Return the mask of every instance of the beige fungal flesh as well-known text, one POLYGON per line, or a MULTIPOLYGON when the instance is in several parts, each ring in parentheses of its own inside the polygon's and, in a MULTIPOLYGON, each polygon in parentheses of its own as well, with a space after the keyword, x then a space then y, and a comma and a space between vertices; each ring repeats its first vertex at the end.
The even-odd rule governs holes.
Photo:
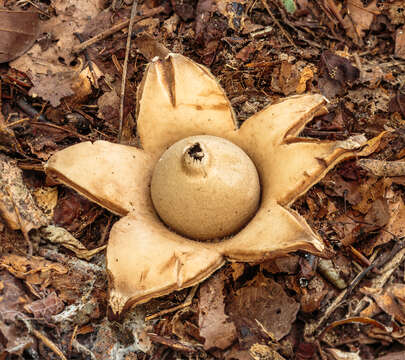
POLYGON ((151 185, 151 195, 154 206, 161 219, 170 227, 177 232, 192 239, 205 240, 225 237, 236 232, 248 222, 257 210, 260 197, 260 189, 259 176, 253 163, 250 159, 240 148, 229 141, 218 137, 203 135, 186 138, 172 145, 157 162, 153 173, 151 185))
POLYGON ((106 256, 109 279, 109 301, 112 312, 118 315, 131 307, 149 300, 201 282, 224 264, 226 260, 253 262, 264 261, 294 251, 301 250, 324 256, 329 254, 322 240, 299 214, 289 208, 290 204, 320 180, 338 162, 351 157, 369 155, 378 144, 378 139, 350 147, 351 142, 322 141, 297 137, 304 127, 314 116, 325 113, 325 98, 316 94, 290 97, 266 108, 246 120, 239 129, 230 103, 219 84, 206 68, 178 54, 170 54, 166 59, 150 62, 138 91, 137 104, 137 129, 142 149, 100 141, 93 143, 80 143, 57 153, 49 160, 46 168, 49 175, 117 214, 124 216, 111 230, 106 256), (234 192, 215 183, 216 177, 227 176, 236 159, 245 158, 229 178, 238 182, 234 192), (221 143, 230 143, 239 150, 228 155, 205 141, 214 137, 222 137, 221 143), (193 189, 192 180, 203 181, 209 190, 206 195, 198 186, 193 189), (172 144, 177 155, 165 162, 166 151, 172 144), (219 242, 199 241, 191 240, 220 237, 233 234, 219 242), (189 136, 210 135, 197 142, 189 136), (244 173, 247 167, 246 176, 234 177, 236 171, 244 173), (236 210, 240 212, 235 218, 231 213, 236 210), (176 172, 184 177, 180 182, 176 172), (206 211, 213 205, 213 212, 206 211), (221 160, 217 166, 217 155, 221 160), (260 179, 260 192, 257 173, 260 179), (256 211, 259 195, 260 202, 256 211))

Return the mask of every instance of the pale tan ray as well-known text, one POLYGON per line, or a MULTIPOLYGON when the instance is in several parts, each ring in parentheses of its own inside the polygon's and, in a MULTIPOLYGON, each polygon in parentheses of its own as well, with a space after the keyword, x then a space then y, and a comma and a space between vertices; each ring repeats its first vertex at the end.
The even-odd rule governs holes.
POLYGON ((254 262, 261 262, 273 258, 281 256, 293 251, 302 250, 317 254, 328 254, 325 250, 325 246, 320 238, 314 232, 300 215, 292 210, 288 210, 279 205, 272 198, 264 202, 255 216, 244 229, 234 236, 217 244, 213 245, 229 260, 233 261, 254 262))
POLYGON ((101 141, 92 142, 86 142, 77 144, 60 151, 53 155, 46 165, 46 173, 57 181, 74 189, 86 197, 116 214, 123 216, 137 207, 143 207, 149 200, 149 183, 154 164, 153 157, 138 148, 101 141))
POLYGON ((353 157, 356 153, 356 149, 345 149, 343 142, 327 141, 320 141, 315 139, 289 138, 294 142, 289 142, 275 147, 273 154, 266 158, 260 167, 264 169, 263 182, 263 190, 266 195, 276 200, 282 205, 288 205, 304 193, 326 175, 327 172, 339 162, 347 158, 353 157))
POLYGON ((236 128, 236 122, 232 108, 223 90, 211 73, 204 67, 179 54, 170 54, 167 59, 154 61, 149 64, 141 84, 138 90, 137 117, 137 130, 143 149, 148 152, 161 154, 164 150, 177 141, 188 136, 205 134, 224 137, 227 132, 233 132, 236 128))
POLYGON ((107 252, 107 268, 109 276, 110 298, 109 302, 114 313, 118 315, 130 307, 146 302, 153 298, 161 296, 196 284, 204 280, 225 263, 224 257, 213 248, 208 248, 199 242, 188 240, 167 229, 155 216, 152 209, 144 208, 123 218, 114 225, 111 231, 107 252))

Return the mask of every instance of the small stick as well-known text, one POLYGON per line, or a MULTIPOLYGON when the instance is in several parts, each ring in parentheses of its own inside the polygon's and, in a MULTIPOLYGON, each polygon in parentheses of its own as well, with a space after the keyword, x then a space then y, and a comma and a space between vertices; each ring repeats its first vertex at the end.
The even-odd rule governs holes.
POLYGON ((270 16, 274 22, 279 28, 288 41, 292 46, 296 48, 296 46, 295 44, 289 35, 285 30, 280 23, 276 18, 270 9, 266 1, 267 0, 261 0, 263 4, 270 16))
POLYGON ((131 11, 130 20, 128 28, 128 32, 125 57, 123 68, 121 85, 120 102, 120 112, 119 123, 118 142, 121 143, 122 137, 123 126, 124 108, 125 90, 126 86, 127 71, 129 55, 131 47, 131 36, 134 23, 134 20, 137 8, 137 0, 133 0, 131 11))
POLYGON ((89 137, 84 135, 82 135, 74 131, 57 125, 49 122, 31 122, 31 124, 35 125, 52 127, 53 128, 66 132, 67 132, 83 140, 88 140, 86 141, 93 140, 89 137))
MULTIPOLYGON (((101 33, 89 39, 78 45, 73 47, 72 50, 75 53, 79 53, 88 47, 101 40, 106 38, 111 35, 123 29, 129 25, 130 19, 115 25, 109 29, 104 31, 101 33)), ((165 10, 163 6, 159 6, 152 9, 141 16, 135 16, 134 23, 144 19, 156 15, 165 10)))
POLYGON ((43 111, 39 112, 33 107, 22 97, 20 97, 17 101, 17 105, 27 114, 32 118, 34 118, 38 120, 38 121, 45 122, 47 121, 46 117, 42 114, 42 112, 43 111))
POLYGON ((44 335, 39 331, 33 328, 32 324, 26 319, 20 316, 16 317, 24 322, 30 334, 34 335, 36 338, 43 342, 46 347, 47 347, 53 352, 62 360, 67 360, 66 356, 63 353, 57 346, 56 344, 44 335))
POLYGON ((180 351, 188 353, 196 353, 197 351, 194 347, 190 345, 177 340, 161 336, 154 333, 147 333, 152 342, 156 342, 158 343, 166 346, 177 351, 180 351))
POLYGON ((145 317, 145 321, 148 321, 161 316, 181 309, 190 306, 197 290, 199 285, 195 285, 190 291, 190 292, 184 302, 181 304, 172 308, 163 310, 159 312, 145 317))

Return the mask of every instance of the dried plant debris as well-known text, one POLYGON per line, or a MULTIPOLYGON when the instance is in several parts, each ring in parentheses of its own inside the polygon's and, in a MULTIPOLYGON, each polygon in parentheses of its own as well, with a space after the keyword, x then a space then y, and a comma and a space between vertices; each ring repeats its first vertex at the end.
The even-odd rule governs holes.
POLYGON ((374 175, 380 177, 394 177, 405 176, 405 161, 387 161, 372 159, 361 159, 357 161, 357 164, 374 175))
MULTIPOLYGON (((375 288, 370 288, 364 287, 362 290, 363 294, 368 295, 374 300, 377 305, 379 309, 375 309, 371 312, 373 316, 378 315, 379 312, 383 311, 389 315, 394 319, 403 325, 405 325, 405 285, 398 283, 388 285, 385 289, 375 288)), ((367 308, 363 310, 362 314, 370 314, 371 307, 373 307, 373 304, 370 304, 367 308)))
POLYGON ((24 183, 21 170, 16 165, 14 161, 0 153, 0 213, 11 229, 20 229, 27 234, 32 229, 36 229, 47 224, 48 220, 36 204, 31 193, 24 183))
POLYGON ((1 354, 6 352, 10 354, 22 355, 24 349, 34 345, 36 342, 33 337, 30 336, 21 324, 18 323, 18 319, 22 317, 26 317, 24 306, 31 302, 31 298, 26 294, 20 281, 2 269, 0 272, 1 295, 0 302, 0 331, 3 340, 1 343, 0 348, 1 354))
POLYGON ((16 58, 31 48, 38 36, 40 31, 39 17, 36 12, 12 11, 0 9, 0 63, 7 62, 16 58))
POLYGON ((81 32, 91 17, 95 17, 102 9, 99 0, 94 1, 56 1, 52 4, 55 10, 57 16, 53 16, 40 24, 40 32, 46 34, 50 40, 44 49, 40 43, 35 44, 26 54, 15 60, 10 64, 13 68, 26 73, 35 86, 30 91, 31 96, 40 96, 45 100, 51 102, 52 106, 58 106, 62 98, 80 93, 87 89, 88 93, 91 89, 87 72, 82 72, 81 61, 75 68, 70 65, 75 63, 75 57, 72 53, 72 47, 80 42, 74 35, 75 32, 81 32))
POLYGON ((200 286, 199 307, 199 327, 200 335, 205 339, 204 348, 207 350, 218 348, 223 350, 229 347, 237 338, 236 329, 234 324, 225 313, 225 307, 224 282, 226 278, 224 272, 220 272, 208 280, 200 286))
POLYGON ((55 292, 51 292, 50 294, 43 298, 32 302, 26 305, 24 309, 31 313, 32 313, 35 318, 44 318, 50 320, 52 316, 57 314, 61 312, 65 307, 64 303, 60 299, 55 292))
POLYGON ((273 340, 279 340, 289 333, 291 328, 291 324, 294 322, 300 306, 296 301, 288 296, 280 285, 270 278, 264 277, 260 272, 253 280, 243 287, 235 292, 227 308, 230 318, 235 324, 238 330, 238 336, 241 342, 246 335, 244 329, 248 328, 252 331, 260 332, 262 328, 268 333, 272 334, 273 340))
MULTIPOLYGON (((0 160, 0 209, 8 211, 0 223, 0 357, 67 358, 146 360, 193 358, 234 360, 273 359, 354 359, 403 360, 405 340, 403 284, 404 228, 405 96, 402 91, 405 80, 405 9, 403 0, 323 0, 248 1, 244 0, 147 0, 137 2, 128 65, 124 62, 131 8, 129 1, 6 1, 0 13, 0 147, 0 160), (196 240, 197 236, 181 237, 156 210, 149 189, 155 166, 166 150, 177 142, 198 134, 223 138, 239 147, 252 161, 261 181, 259 209, 241 231, 237 230, 225 239, 196 240), (116 140, 123 69, 127 72, 121 141, 116 140), (33 256, 26 255, 26 242, 32 245, 33 256), (48 178, 43 175, 43 161, 47 161, 48 178), (56 186, 52 179, 71 187, 56 186)), ((189 158, 200 161, 207 153, 202 141, 189 158)), ((174 191, 174 199, 179 199, 186 191, 174 191)), ((199 203, 196 210, 187 213, 201 215, 199 203)))
POLYGON ((74 252, 77 257, 82 259, 89 260, 95 255, 106 248, 106 246, 102 246, 95 249, 89 250, 78 240, 70 233, 66 229, 52 225, 48 225, 50 226, 45 227, 40 230, 40 234, 44 240, 47 240, 55 244, 59 244, 68 249, 74 252))

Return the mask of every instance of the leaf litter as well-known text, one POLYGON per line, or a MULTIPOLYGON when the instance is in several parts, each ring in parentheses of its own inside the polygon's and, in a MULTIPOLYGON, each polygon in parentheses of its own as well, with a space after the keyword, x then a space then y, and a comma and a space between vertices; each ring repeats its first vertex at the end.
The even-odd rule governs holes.
MULTIPOLYGON (((181 291, 135 310, 137 317, 120 326, 108 320, 106 302, 106 277, 102 250, 114 217, 83 202, 59 187, 58 194, 38 191, 48 185, 39 169, 54 151, 85 138, 116 139, 118 124, 117 106, 126 36, 125 27, 86 48, 89 61, 74 51, 81 42, 73 33, 78 32, 90 38, 127 19, 130 8, 118 6, 112 11, 99 2, 54 3, 50 6, 41 1, 24 5, 24 10, 41 11, 40 32, 31 35, 37 43, 9 65, 25 74, 32 83, 25 87, 26 77, 5 67, 0 70, 1 82, 0 149, 2 153, 1 201, 3 218, 0 223, 1 255, 1 332, 5 340, 1 352, 46 357, 57 349, 43 347, 45 339, 33 335, 18 318, 28 316, 38 320, 30 323, 65 353, 84 358, 108 359, 115 354, 130 359, 180 358, 189 344, 206 358, 249 359, 313 358, 394 360, 404 356, 397 346, 404 344, 402 250, 384 267, 369 271, 368 266, 402 244, 404 233, 404 182, 403 178, 405 98, 401 86, 404 80, 404 10, 402 1, 328 1, 296 1, 295 13, 287 11, 284 5, 268 2, 268 9, 275 14, 283 30, 288 32, 295 46, 290 45, 261 2, 253 4, 242 1, 210 1, 186 2, 146 1, 139 4, 139 15, 154 10, 152 17, 135 28, 134 34, 145 33, 166 49, 185 54, 206 65, 219 78, 241 119, 286 95, 320 91, 329 98, 330 117, 318 117, 302 131, 305 136, 332 140, 360 134, 370 137, 389 129, 390 134, 371 157, 342 164, 294 205, 337 253, 333 259, 297 264, 303 253, 262 264, 232 264, 205 282, 185 307, 144 322, 143 315, 157 313, 183 304, 189 292, 181 291), (396 323, 391 332, 366 325, 345 324, 329 330, 328 337, 320 340, 309 330, 327 315, 330 324, 354 314, 355 309, 360 316, 374 318, 389 327, 396 323), (23 120, 28 116, 13 100, 17 96, 26 96, 36 113, 46 115, 48 123, 23 120), (19 228, 27 233, 35 256, 26 256, 26 243, 19 228), (333 310, 333 299, 348 293, 347 301, 333 310), (358 274, 365 274, 360 286, 351 287, 358 274), (342 290, 333 282, 341 280, 349 286, 342 290), (95 325, 89 332, 77 330, 87 324, 95 325), (28 174, 37 181, 31 183, 28 174)), ((147 60, 135 47, 131 53, 128 86, 135 90, 147 60)), ((134 91, 131 100, 125 102, 125 112, 134 114, 134 91)), ((6 49, 15 58, 14 49, 6 49)))

